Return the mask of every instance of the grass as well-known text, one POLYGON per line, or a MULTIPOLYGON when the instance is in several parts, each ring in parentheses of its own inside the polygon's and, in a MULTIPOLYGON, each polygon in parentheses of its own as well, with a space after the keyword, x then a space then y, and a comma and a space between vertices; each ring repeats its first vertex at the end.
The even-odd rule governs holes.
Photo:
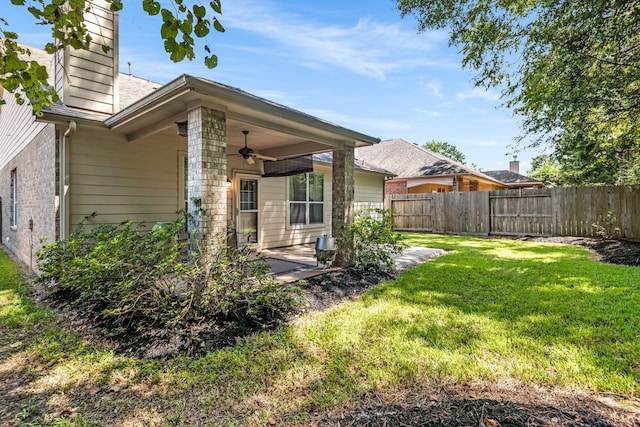
POLYGON ((57 325, 55 316, 32 301, 13 264, 0 252, 0 383, 8 384, 9 407, 0 410, 0 421, 36 425, 240 425, 264 425, 276 419, 280 424, 308 423, 309 411, 335 409, 367 394, 421 382, 440 384, 471 381, 515 381, 519 383, 574 388, 634 397, 640 390, 640 268, 600 264, 591 260, 585 250, 572 246, 451 236, 409 234, 406 239, 410 245, 444 248, 450 253, 408 271, 361 297, 327 312, 307 314, 283 330, 251 336, 233 347, 198 358, 177 358, 166 361, 146 361, 114 356, 109 348, 83 341, 81 337, 57 325))

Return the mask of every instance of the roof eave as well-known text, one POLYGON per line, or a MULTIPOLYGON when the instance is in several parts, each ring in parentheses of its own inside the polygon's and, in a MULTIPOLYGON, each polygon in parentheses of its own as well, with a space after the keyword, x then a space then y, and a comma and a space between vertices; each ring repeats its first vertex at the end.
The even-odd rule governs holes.
POLYGON ((184 74, 104 121, 106 126, 115 130, 119 127, 129 123, 146 112, 159 107, 188 94, 200 100, 204 106, 212 103, 232 116, 236 110, 249 110, 253 112, 272 116, 339 136, 346 141, 352 142, 356 147, 377 144, 381 139, 342 127, 288 107, 275 103, 240 90, 211 81, 184 74))

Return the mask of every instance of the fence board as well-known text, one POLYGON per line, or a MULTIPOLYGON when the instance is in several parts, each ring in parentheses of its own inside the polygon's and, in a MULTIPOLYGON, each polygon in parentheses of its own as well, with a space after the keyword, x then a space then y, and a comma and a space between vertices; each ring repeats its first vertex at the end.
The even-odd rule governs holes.
POLYGON ((508 190, 392 195, 385 200, 385 206, 394 211, 393 218, 398 229, 406 231, 431 231, 441 233, 487 235, 491 234, 506 235, 561 236, 594 237, 600 231, 605 235, 640 241, 640 186, 603 186, 599 187, 544 188, 540 189, 508 190))

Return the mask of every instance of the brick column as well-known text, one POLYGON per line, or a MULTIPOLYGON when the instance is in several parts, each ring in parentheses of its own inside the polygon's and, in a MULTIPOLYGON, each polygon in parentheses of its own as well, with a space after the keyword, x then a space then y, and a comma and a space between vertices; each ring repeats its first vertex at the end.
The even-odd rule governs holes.
POLYGON ((194 214, 200 206, 203 212, 196 215, 196 222, 189 227, 190 234, 193 246, 200 245, 204 248, 225 244, 227 225, 227 185, 226 136, 226 113, 205 107, 198 107, 188 112, 188 176, 189 212, 194 214))
MULTIPOLYGON (((353 223, 354 209, 354 145, 345 143, 344 148, 333 148, 332 198, 332 236, 338 236, 342 230, 342 226, 353 223)), ((341 267, 347 265, 350 257, 350 251, 346 248, 339 247, 336 256, 335 263, 341 267)))

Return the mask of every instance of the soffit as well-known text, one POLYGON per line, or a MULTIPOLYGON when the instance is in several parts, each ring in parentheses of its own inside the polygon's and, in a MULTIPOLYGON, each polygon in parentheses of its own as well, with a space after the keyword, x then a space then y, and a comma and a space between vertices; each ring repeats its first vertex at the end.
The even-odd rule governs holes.
POLYGON ((325 151, 347 144, 362 146, 378 143, 378 139, 336 125, 287 107, 255 96, 241 90, 204 79, 183 75, 106 120, 105 124, 113 130, 126 136, 131 142, 160 132, 177 132, 176 122, 187 120, 187 113, 190 109, 204 106, 225 112, 227 120, 227 135, 228 153, 236 150, 244 145, 243 130, 249 130, 248 145, 256 151, 262 154, 280 158, 325 151))

